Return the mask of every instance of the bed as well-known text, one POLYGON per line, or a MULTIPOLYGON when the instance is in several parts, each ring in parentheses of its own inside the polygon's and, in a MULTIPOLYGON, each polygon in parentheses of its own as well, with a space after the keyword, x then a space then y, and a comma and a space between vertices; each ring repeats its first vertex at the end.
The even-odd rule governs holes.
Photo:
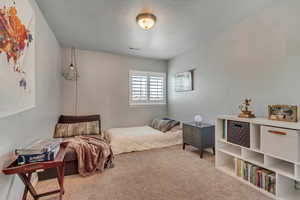
POLYGON ((123 153, 138 151, 142 151, 157 148, 159 148, 182 144, 182 131, 179 125, 166 132, 162 132, 149 126, 141 126, 139 127, 117 128, 107 129, 104 133, 104 137, 110 141, 111 146, 112 150, 115 155, 123 153))
MULTIPOLYGON (((79 116, 69 116, 61 115, 59 118, 58 123, 67 124, 82 123, 89 122, 93 122, 97 121, 98 122, 98 126, 97 128, 100 136, 101 130, 101 120, 100 115, 79 116)), ((78 172, 78 164, 76 152, 71 148, 67 148, 65 158, 64 157, 65 165, 65 176, 70 175, 77 174, 78 172)), ((53 169, 47 169, 41 172, 38 172, 39 180, 45 180, 57 177, 57 171, 54 167, 53 169)), ((69 138, 62 138, 62 140, 66 140, 69 138)))

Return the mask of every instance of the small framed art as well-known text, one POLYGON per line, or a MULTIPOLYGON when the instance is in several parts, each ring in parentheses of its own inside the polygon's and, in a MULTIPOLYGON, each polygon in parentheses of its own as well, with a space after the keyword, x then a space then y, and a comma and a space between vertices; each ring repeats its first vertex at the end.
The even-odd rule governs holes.
POLYGON ((297 106, 289 105, 269 105, 268 108, 268 115, 270 120, 284 121, 291 122, 297 122, 297 116, 298 116, 297 112, 298 108, 297 106))
POLYGON ((189 71, 178 73, 175 76, 175 91, 177 92, 181 92, 192 91, 193 89, 193 70, 189 71))

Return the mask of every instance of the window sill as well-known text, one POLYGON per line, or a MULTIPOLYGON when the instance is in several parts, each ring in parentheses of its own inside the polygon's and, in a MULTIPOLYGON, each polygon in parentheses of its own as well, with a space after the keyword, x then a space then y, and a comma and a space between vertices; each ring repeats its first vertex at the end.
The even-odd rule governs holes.
POLYGON ((167 105, 166 103, 137 103, 135 104, 129 104, 129 107, 132 108, 149 107, 164 106, 168 106, 167 105))

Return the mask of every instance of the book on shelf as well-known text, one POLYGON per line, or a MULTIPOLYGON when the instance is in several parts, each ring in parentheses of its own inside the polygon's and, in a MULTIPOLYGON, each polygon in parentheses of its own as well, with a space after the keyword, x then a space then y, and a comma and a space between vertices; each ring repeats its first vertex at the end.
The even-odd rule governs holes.
POLYGON ((34 142, 28 146, 24 148, 20 149, 16 149, 15 152, 16 155, 28 155, 37 154, 41 154, 52 151, 52 150, 56 148, 60 145, 61 141, 60 139, 46 139, 42 140, 39 140, 34 142))
POLYGON ((276 193, 276 176, 274 172, 265 169, 257 166, 248 162, 239 159, 238 158, 236 162, 237 169, 236 174, 237 172, 237 177, 238 176, 254 185, 271 193, 274 194, 276 193))
POLYGON ((241 161, 239 158, 237 161, 237 169, 236 173, 238 174, 235 174, 239 177, 242 177, 241 170, 240 171, 241 167, 241 161))
POLYGON ((42 153, 36 154, 18 155, 17 161, 18 165, 31 164, 29 163, 43 162, 50 161, 54 160, 58 153, 60 149, 60 145, 57 146, 49 151, 42 153))

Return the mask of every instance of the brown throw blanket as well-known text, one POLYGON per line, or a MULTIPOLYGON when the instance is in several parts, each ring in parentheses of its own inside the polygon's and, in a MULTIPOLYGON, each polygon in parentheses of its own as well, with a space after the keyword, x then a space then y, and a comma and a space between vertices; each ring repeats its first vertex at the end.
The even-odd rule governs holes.
POLYGON ((112 168, 113 166, 113 154, 110 145, 104 139, 99 136, 76 136, 76 137, 66 140, 69 142, 68 147, 73 148, 75 151, 77 155, 78 163, 78 170, 80 175, 84 176, 88 176, 93 174, 97 171, 103 172, 105 168, 112 168))

